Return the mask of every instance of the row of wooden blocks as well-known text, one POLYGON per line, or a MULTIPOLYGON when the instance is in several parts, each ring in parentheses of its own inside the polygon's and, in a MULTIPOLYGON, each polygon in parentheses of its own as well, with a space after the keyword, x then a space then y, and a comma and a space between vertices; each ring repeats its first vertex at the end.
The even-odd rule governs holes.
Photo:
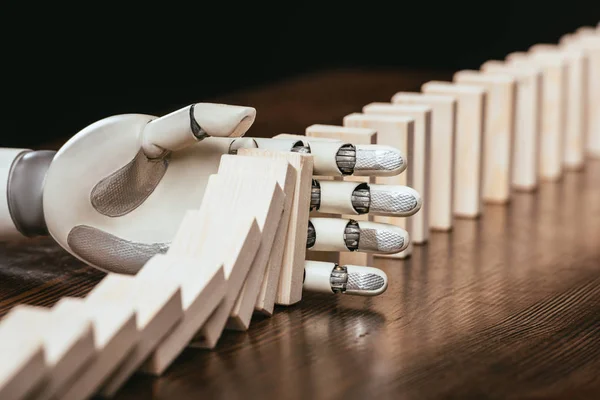
MULTIPOLYGON (((187 345, 213 349, 225 330, 247 330, 255 312, 271 315, 276 304, 289 305, 301 301, 314 158, 308 154, 240 148, 237 155, 222 155, 218 173, 210 177, 201 206, 187 213, 167 253, 153 257, 135 276, 108 273, 85 298, 63 298, 50 308, 22 305, 13 308, 0 323, 0 399, 83 399, 98 395, 111 398, 134 372, 161 375, 187 345)), ((600 157, 600 104, 600 50, 598 30, 586 28, 563 38, 560 45, 535 47, 526 53, 511 54, 505 61, 488 62, 478 71, 459 71, 452 82, 427 82, 420 93, 397 93, 390 103, 374 103, 344 118, 342 126, 314 125, 306 129, 306 140, 336 140, 356 144, 386 144, 402 149, 410 162, 408 170, 394 177, 346 177, 342 179, 415 187, 425 201, 421 211, 409 218, 350 216, 355 219, 366 218, 406 227, 414 244, 427 243, 429 230, 451 230, 453 217, 479 217, 483 202, 508 203, 511 190, 534 190, 540 179, 557 180, 565 168, 581 168, 585 154, 600 157)), ((366 253, 340 253, 340 264, 372 265, 366 253)), ((405 257, 411 253, 411 247, 400 254, 386 257, 405 257)))
MULTIPOLYGON (((455 73, 451 81, 430 81, 423 84, 420 92, 397 92, 388 103, 376 102, 365 105, 361 111, 345 116, 341 125, 313 125, 306 128, 307 140, 339 140, 350 143, 391 145, 402 150, 408 159, 408 167, 403 174, 391 177, 364 178, 348 177, 342 179, 396 185, 407 185, 418 191, 424 200, 420 212, 408 218, 362 216, 370 220, 389 223, 405 228, 410 235, 411 245, 403 252, 391 255, 375 254, 375 257, 405 258, 411 255, 413 245, 427 243, 429 231, 451 231, 454 218, 478 218, 485 203, 508 204, 513 191, 534 191, 540 181, 558 181, 565 170, 581 170, 586 156, 600 158, 600 34, 596 28, 584 27, 561 38, 560 43, 535 45, 526 52, 511 53, 503 60, 492 60, 483 64, 479 70, 462 70, 455 73)), ((361 253, 339 253, 339 263, 372 264, 372 255, 361 253)), ((314 253, 310 257, 323 259, 323 255, 314 253)))
POLYGON ((0 323, 0 399, 85 399, 95 395, 110 397, 136 372, 160 376, 187 345, 212 350, 225 330, 247 330, 254 312, 272 315, 275 304, 290 305, 298 302, 302 295, 313 159, 309 154, 258 149, 240 149, 237 155, 222 155, 217 174, 211 175, 200 208, 187 212, 166 254, 158 254, 148 261, 136 275, 108 273, 85 298, 63 298, 50 308, 25 305, 15 306, 0 323))

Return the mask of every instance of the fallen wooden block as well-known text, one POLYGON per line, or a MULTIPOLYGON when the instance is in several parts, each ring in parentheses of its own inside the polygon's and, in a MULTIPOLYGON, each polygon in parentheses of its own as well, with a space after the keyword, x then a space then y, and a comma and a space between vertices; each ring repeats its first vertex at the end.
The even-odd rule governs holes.
POLYGON ((452 229, 454 173, 454 153, 456 125, 456 97, 448 95, 432 95, 415 92, 398 92, 391 99, 392 104, 407 105, 422 105, 430 107, 432 111, 431 118, 431 132, 429 173, 430 177, 429 194, 429 201, 427 205, 429 209, 429 226, 431 230, 448 231, 452 229))
POLYGON ((128 378, 140 368, 152 352, 177 323, 183 318, 183 312, 180 282, 164 272, 169 268, 162 265, 160 269, 144 266, 135 277, 123 275, 109 274, 94 288, 93 296, 108 302, 122 304, 126 300, 120 293, 131 292, 134 309, 136 313, 136 325, 138 332, 139 340, 123 361, 110 374, 99 390, 99 394, 105 397, 113 397, 128 378))
MULTIPOLYGON (((304 273, 304 263, 306 255, 306 246, 308 223, 308 218, 310 214, 310 207, 312 183, 314 160, 312 154, 298 153, 302 157, 298 158, 299 164, 291 164, 296 170, 296 180, 286 242, 279 280, 275 304, 282 305, 291 305, 300 301, 302 297, 302 285, 304 273)), ((302 135, 278 134, 272 139, 293 139, 303 143, 302 135)), ((281 145, 284 150, 288 144, 281 145)))
POLYGON ((423 244, 428 241, 429 233, 429 216, 431 199, 430 192, 430 188, 431 182, 430 178, 431 150, 431 115, 432 107, 424 105, 418 105, 383 103, 374 102, 363 107, 362 112, 366 114, 373 114, 406 116, 414 119, 414 150, 412 162, 410 166, 413 170, 414 179, 412 188, 416 190, 421 196, 423 200, 421 208, 415 215, 409 217, 412 221, 410 236, 412 244, 423 244))
MULTIPOLYGON (((397 148, 405 154, 408 165, 405 171, 398 175, 385 177, 376 177, 376 183, 381 184, 400 185, 413 187, 415 171, 411 164, 415 150, 414 133, 414 118, 398 116, 382 115, 358 113, 355 113, 344 116, 343 125, 349 127, 374 129, 377 133, 377 144, 384 145, 388 145, 397 148)), ((379 222, 388 223, 404 229, 410 234, 412 229, 412 220, 408 218, 381 216, 375 216, 374 221, 379 222)), ((393 254, 374 254, 374 256, 379 257, 406 258, 412 254, 412 243, 409 243, 408 247, 403 251, 393 254)))
MULTIPOLYGON (((246 205, 253 203, 259 192, 263 192, 265 196, 260 204, 267 209, 274 207, 272 199, 277 196, 274 192, 281 191, 275 179, 261 180, 263 171, 256 170, 253 178, 246 174, 217 174, 210 177, 208 185, 211 189, 206 192, 199 211, 206 214, 206 221, 203 225, 206 237, 202 242, 202 256, 223 263, 227 287, 223 300, 199 331, 191 344, 192 347, 214 348, 222 334, 253 263, 262 241, 262 233, 255 218, 256 210, 246 205), (256 234, 247 228, 250 222, 256 227, 256 234)), ((280 202, 279 214, 283 211, 280 202)))
MULTIPOLYGON (((343 143, 347 143, 357 145, 365 145, 376 144, 377 137, 377 133, 374 129, 315 124, 306 128, 305 132, 309 142, 312 140, 327 139, 332 139, 343 143)), ((339 252, 338 262, 342 265, 373 265, 373 253, 353 252, 339 252)), ((351 182, 356 182, 375 183, 375 178, 368 176, 343 176, 341 180, 351 182)), ((374 221, 374 216, 367 214, 361 215, 339 215, 340 218, 361 221, 374 221)), ((317 217, 327 217, 327 215, 317 215, 317 217)))
POLYGON ((20 305, 23 311, 30 314, 31 319, 37 319, 40 324, 40 333, 43 337, 43 341, 46 358, 46 364, 48 371, 47 376, 34 392, 28 395, 28 399, 44 400, 53 399, 60 390, 66 385, 71 385, 78 372, 85 367, 96 355, 94 332, 91 320, 84 302, 65 302, 52 308, 20 305))
POLYGON ((453 80, 458 83, 480 86, 487 91, 483 139, 483 151, 484 155, 482 175, 482 198, 484 202, 504 204, 509 202, 511 190, 512 159, 514 138, 515 116, 516 79, 509 74, 498 72, 485 72, 473 70, 463 70, 455 73, 453 80))
POLYGON ((293 199, 291 208, 289 226, 279 280, 276 300, 276 304, 281 305, 291 305, 300 301, 302 297, 302 285, 304 273, 304 265, 306 250, 306 234, 308 227, 308 219, 310 211, 310 203, 312 183, 313 167, 313 159, 312 155, 306 154, 301 154, 300 164, 292 165, 296 171, 296 180, 293 199))
POLYGON ((226 155, 222 157, 218 172, 219 175, 233 175, 246 176, 250 180, 256 179, 258 173, 260 178, 260 184, 255 187, 255 192, 244 205, 249 212, 253 212, 261 232, 261 243, 247 276, 229 317, 226 327, 230 329, 243 331, 249 328, 254 308, 260 292, 268 262, 272 251, 276 233, 284 211, 285 196, 284 188, 279 182, 291 182, 295 172, 287 160, 283 159, 245 156, 239 153, 236 155, 226 155))
POLYGON ((533 65, 542 69, 542 106, 540 134, 540 145, 539 172, 541 180, 550 181, 555 181, 561 178, 563 172, 565 119, 566 111, 565 105, 566 83, 566 63, 561 57, 547 53, 530 53, 517 52, 508 54, 505 60, 514 65, 533 65))
MULTIPOLYGON (((158 278, 166 281, 173 282, 180 287, 182 315, 155 346, 139 368, 140 372, 155 375, 161 375, 192 340, 197 332, 207 320, 221 302, 224 296, 226 288, 226 282, 222 265, 216 261, 183 255, 159 254, 150 259, 138 273, 138 277, 143 280, 147 277, 154 279, 158 278)), ((189 211, 184 219, 185 223, 192 225, 198 221, 198 211, 189 211)), ((190 230, 184 229, 182 232, 190 234, 190 230)), ((200 248, 199 243, 195 245, 200 248)))
POLYGON ((431 81, 422 85, 422 92, 429 94, 441 94, 452 95, 457 98, 457 118, 454 160, 455 164, 454 169, 453 212, 456 217, 471 218, 476 218, 481 215, 482 207, 482 168, 484 164, 483 141, 484 113, 486 100, 486 90, 478 86, 438 81, 431 81))
POLYGON ((85 299, 64 297, 54 307, 78 307, 78 305, 62 304, 66 303, 83 302, 87 318, 91 319, 94 332, 95 357, 70 380, 70 384, 60 388, 55 398, 68 400, 88 398, 95 394, 113 370, 122 362, 138 341, 139 337, 136 325, 136 315, 133 305, 133 293, 125 292, 114 293, 115 298, 119 297, 123 301, 112 301, 106 302, 102 296, 96 296, 93 289, 85 299))
POLYGON ((518 67, 499 60, 491 60, 481 66, 481 71, 508 73, 515 77, 516 81, 515 112, 515 120, 512 161, 511 188, 520 191, 531 191, 536 189, 538 185, 539 143, 541 103, 541 93, 542 77, 541 70, 533 66, 522 65, 518 67))
MULTIPOLYGON (((154 374, 161 374, 188 343, 197 347, 214 348, 224 328, 229 315, 249 270, 260 244, 261 233, 255 218, 252 214, 244 211, 244 207, 239 205, 238 182, 223 182, 213 174, 209 179, 199 210, 190 210, 183 220, 166 256, 182 260, 183 268, 175 269, 170 273, 185 275, 184 279, 190 279, 189 275, 193 270, 198 273, 198 285, 186 293, 186 287, 181 287, 184 305, 184 318, 164 340, 145 364, 143 371, 154 374), (209 282, 217 277, 219 295, 211 295, 209 282), (204 302, 199 301, 198 297, 204 297, 204 302)), ((168 258, 163 264, 169 264, 168 258)))
POLYGON ((240 149, 237 154, 241 156, 259 157, 263 157, 267 159, 284 160, 290 165, 285 174, 280 173, 277 178, 277 182, 282 189, 284 194, 283 212, 275 234, 272 247, 258 296, 254 306, 255 310, 269 316, 273 313, 274 306, 284 253, 287 247, 287 238, 297 173, 297 169, 302 163, 303 156, 297 153, 281 151, 275 151, 260 149, 240 149))
POLYGON ((2 357, 0 361, 0 399, 17 400, 24 399, 38 387, 46 377, 47 369, 42 330, 43 326, 38 319, 22 307, 16 305, 0 322, 0 353, 2 357))

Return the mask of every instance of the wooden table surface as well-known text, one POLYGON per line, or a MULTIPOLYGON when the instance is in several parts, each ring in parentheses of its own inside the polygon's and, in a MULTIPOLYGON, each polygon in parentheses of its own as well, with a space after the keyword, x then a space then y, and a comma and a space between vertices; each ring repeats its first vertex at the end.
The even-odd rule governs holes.
MULTIPOLYGON (((248 333, 226 332, 215 351, 186 349, 160 379, 135 375, 117 395, 117 399, 275 398, 362 399, 366 398, 415 399, 444 398, 469 399, 600 399, 600 161, 589 161, 584 171, 567 173, 559 183, 544 183, 535 194, 515 194, 509 206, 486 206, 479 220, 456 220, 452 233, 433 233, 427 246, 415 246, 413 257, 405 261, 377 259, 375 266, 384 269, 391 280, 386 294, 375 298, 306 294, 302 302, 292 307, 278 309, 272 318, 255 318, 248 333)), ((257 122, 247 136, 271 136, 277 133, 300 133, 311 123, 340 124, 343 116, 372 101, 388 101, 397 90, 417 90, 426 79, 449 79, 452 73, 385 71, 333 71, 301 77, 265 88, 228 95, 214 100, 255 106, 258 110, 257 122)), ((2 244, 0 248, 0 315, 19 303, 51 305, 63 296, 84 296, 104 274, 82 264, 47 238, 2 244)))

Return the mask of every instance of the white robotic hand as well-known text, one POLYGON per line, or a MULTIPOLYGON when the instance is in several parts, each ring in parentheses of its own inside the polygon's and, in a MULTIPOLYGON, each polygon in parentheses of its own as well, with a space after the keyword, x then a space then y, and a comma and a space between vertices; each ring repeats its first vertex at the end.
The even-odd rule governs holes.
MULTIPOLYGON (((209 176, 217 172, 221 154, 235 154, 239 148, 255 147, 275 150, 305 152, 314 154, 314 175, 360 175, 385 176, 399 174, 406 168, 406 159, 397 149, 378 145, 362 146, 343 143, 288 139, 242 138, 254 121, 256 113, 255 108, 208 103, 197 103, 162 117, 138 114, 116 115, 93 123, 68 140, 58 152, 21 149, 0 149, 0 181, 6 194, 0 201, 0 238, 31 237, 50 234, 66 251, 84 262, 104 271, 134 274, 155 254, 166 252, 186 211, 200 206, 209 176)), ((341 214, 366 214, 410 216, 421 208, 420 195, 410 187, 371 185, 364 183, 313 180, 311 208, 323 212, 341 214)), ((307 247, 312 250, 394 253, 404 250, 409 244, 408 234, 400 228, 387 224, 330 218, 310 218, 307 247)), ((384 281, 383 291, 387 285, 385 274, 380 270, 379 275, 384 281)), ((324 269, 332 269, 331 265, 322 262, 324 269)), ((316 282, 311 274, 306 281, 316 282)), ((316 271, 316 263, 308 271, 316 271)))

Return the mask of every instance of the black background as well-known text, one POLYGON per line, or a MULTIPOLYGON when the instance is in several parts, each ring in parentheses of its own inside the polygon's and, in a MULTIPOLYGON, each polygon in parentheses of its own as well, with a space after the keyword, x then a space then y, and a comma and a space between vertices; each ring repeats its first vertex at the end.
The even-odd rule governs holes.
POLYGON ((198 2, 182 5, 169 2, 143 4, 136 7, 122 3, 111 5, 101 2, 65 6, 19 3, 4 10, 2 73, 3 120, 0 147, 35 146, 71 136, 90 123, 110 115, 133 112, 161 115, 190 103, 209 100, 213 96, 245 88, 254 87, 302 73, 328 68, 396 67, 441 70, 473 68, 490 59, 500 59, 512 51, 522 51, 536 43, 551 43, 581 26, 597 24, 600 19, 600 1, 492 1, 449 2, 367 1, 351 3, 281 1, 270 5, 262 2, 198 2))

